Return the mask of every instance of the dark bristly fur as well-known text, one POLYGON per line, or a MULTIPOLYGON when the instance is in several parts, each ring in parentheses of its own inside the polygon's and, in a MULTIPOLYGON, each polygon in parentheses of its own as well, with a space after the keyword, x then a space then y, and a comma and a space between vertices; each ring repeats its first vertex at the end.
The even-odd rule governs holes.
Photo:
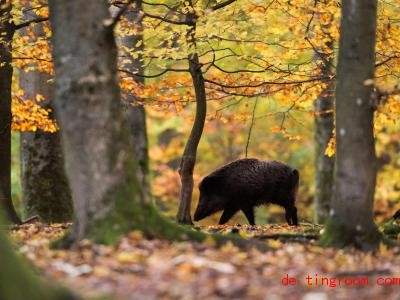
POLYGON ((199 185, 200 195, 198 206, 194 216, 194 220, 198 221, 205 218, 218 211, 224 211, 218 224, 225 224, 237 211, 242 210, 251 225, 254 225, 254 207, 264 204, 271 203, 279 205, 286 209, 285 217, 289 225, 298 225, 297 212, 295 205, 297 191, 299 183, 299 175, 298 171, 283 163, 278 161, 264 161, 252 158, 250 159, 241 159, 230 163, 216 170, 204 178, 199 185))

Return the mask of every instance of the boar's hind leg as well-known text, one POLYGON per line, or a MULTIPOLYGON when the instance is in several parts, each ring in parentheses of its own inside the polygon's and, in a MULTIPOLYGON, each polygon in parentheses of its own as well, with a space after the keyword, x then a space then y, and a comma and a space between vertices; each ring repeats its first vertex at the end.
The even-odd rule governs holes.
POLYGON ((225 224, 225 223, 229 221, 229 219, 240 209, 238 209, 234 207, 226 207, 219 221, 219 225, 225 224))
POLYGON ((246 217, 250 225, 255 225, 254 214, 254 208, 252 207, 245 207, 247 208, 242 208, 242 210, 246 217))
POLYGON ((297 212, 297 208, 295 206, 285 207, 286 212, 285 215, 286 220, 289 225, 293 225, 297 226, 298 224, 297 212))

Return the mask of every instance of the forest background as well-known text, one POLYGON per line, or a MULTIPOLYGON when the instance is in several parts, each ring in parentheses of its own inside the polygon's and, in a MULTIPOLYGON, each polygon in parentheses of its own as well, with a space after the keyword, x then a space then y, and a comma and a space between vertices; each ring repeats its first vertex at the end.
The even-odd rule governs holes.
MULTIPOLYGON (((201 0, 192 8, 201 13, 201 19, 197 21, 195 37, 200 62, 203 67, 206 88, 208 109, 204 131, 199 146, 194 174, 195 187, 201 178, 220 165, 245 156, 284 161, 300 170, 301 182, 298 199, 300 221, 313 222, 315 214, 314 198, 316 191, 317 159, 322 152, 333 161, 335 152, 334 131, 330 132, 330 140, 319 147, 316 120, 321 115, 328 116, 333 114, 333 108, 320 111, 316 105, 317 99, 334 102, 329 87, 335 79, 335 62, 338 45, 338 32, 340 8, 339 1, 245 1, 241 0, 215 11, 209 10, 201 0)), ((120 85, 125 95, 135 95, 146 108, 149 143, 152 191, 160 208, 169 216, 174 217, 178 209, 180 186, 178 170, 180 160, 194 120, 195 100, 193 85, 185 61, 190 46, 187 41, 187 26, 179 22, 179 13, 174 12, 173 6, 176 1, 143 2, 142 4, 147 16, 142 19, 143 41, 138 41, 133 48, 122 48, 120 56, 120 85), (138 70, 126 68, 125 64, 138 57, 142 60, 145 80, 143 85, 134 81, 138 70)), ((400 126, 398 121, 400 106, 397 83, 399 72, 400 23, 398 17, 400 10, 397 1, 379 1, 376 79, 371 84, 375 84, 377 91, 384 96, 375 114, 375 130, 377 154, 379 161, 379 172, 375 197, 375 216, 378 223, 394 214, 400 194, 400 147, 400 126)), ((43 130, 53 132, 57 130, 56 122, 49 115, 49 111, 40 108, 40 103, 47 100, 41 94, 29 98, 17 79, 22 72, 39 71, 49 74, 49 85, 53 74, 49 40, 51 33, 47 22, 41 22, 44 34, 38 35, 31 26, 15 34, 13 42, 13 64, 15 68, 13 86, 12 194, 15 205, 23 216, 21 200, 19 132, 43 130)), ((284 222, 280 207, 271 206, 257 210, 256 224, 284 222)), ((139 29, 135 23, 123 17, 115 30, 120 38, 137 33, 139 29)), ((28 1, 34 15, 45 20, 48 16, 46 1, 28 1)), ((13 17, 16 23, 22 23, 27 2, 20 0, 13 5, 13 17)), ((239 213, 231 223, 245 223, 244 217, 239 213)), ((215 223, 218 218, 214 217, 201 222, 205 224, 215 223)), ((195 188, 194 192, 195 206, 199 191, 195 188)))

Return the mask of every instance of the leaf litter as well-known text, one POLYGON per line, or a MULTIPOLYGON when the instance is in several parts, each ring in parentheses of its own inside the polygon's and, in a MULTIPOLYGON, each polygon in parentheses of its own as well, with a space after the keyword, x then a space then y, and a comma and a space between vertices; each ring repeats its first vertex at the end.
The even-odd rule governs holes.
POLYGON ((250 226, 246 225, 199 226, 195 229, 206 232, 231 233, 238 234, 244 238, 260 238, 266 242, 271 250, 264 252, 253 249, 244 251, 229 243, 219 248, 212 247, 206 243, 186 242, 177 243, 155 239, 147 239, 138 231, 134 231, 119 240, 115 247, 96 244, 84 239, 75 250, 50 250, 48 244, 62 236, 70 224, 49 224, 33 223, 14 228, 11 232, 11 236, 19 250, 45 279, 56 281, 87 298, 109 295, 114 299, 261 299, 265 300, 294 299, 316 300, 333 299, 397 299, 400 286, 400 249, 381 247, 379 252, 374 253, 370 252, 366 253, 353 249, 338 250, 331 248, 321 248, 317 246, 316 239, 323 227, 310 224, 302 224, 296 228, 283 225, 250 226), (357 286, 354 278, 367 278, 369 284, 365 286, 357 286), (338 283, 339 278, 351 278, 353 284, 338 283), (376 283, 377 279, 388 280, 389 285, 380 285, 376 283), (330 285, 321 283, 323 277, 330 279, 330 285), (292 236, 305 238, 299 242, 291 240, 292 236))

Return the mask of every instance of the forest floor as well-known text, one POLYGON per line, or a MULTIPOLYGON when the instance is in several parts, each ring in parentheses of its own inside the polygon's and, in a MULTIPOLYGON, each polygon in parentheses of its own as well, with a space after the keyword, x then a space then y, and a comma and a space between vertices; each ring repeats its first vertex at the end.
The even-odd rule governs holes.
POLYGON ((315 240, 322 228, 311 224, 304 224, 298 227, 289 227, 285 225, 253 226, 212 226, 197 228, 206 231, 226 233, 231 232, 238 234, 245 238, 262 238, 272 250, 261 252, 257 250, 243 251, 230 244, 217 249, 209 241, 202 244, 189 242, 175 243, 158 240, 146 240, 137 230, 122 239, 113 247, 93 244, 88 241, 83 241, 78 248, 72 251, 49 250, 49 243, 63 235, 69 224, 47 225, 36 223, 13 228, 11 236, 19 250, 32 263, 46 280, 57 281, 78 294, 88 297, 97 297, 103 295, 111 295, 113 299, 239 299, 288 300, 295 299, 314 300, 337 299, 399 299, 400 283, 400 248, 389 249, 382 245, 377 253, 364 253, 354 249, 337 250, 329 248, 324 249, 317 246, 315 240))

